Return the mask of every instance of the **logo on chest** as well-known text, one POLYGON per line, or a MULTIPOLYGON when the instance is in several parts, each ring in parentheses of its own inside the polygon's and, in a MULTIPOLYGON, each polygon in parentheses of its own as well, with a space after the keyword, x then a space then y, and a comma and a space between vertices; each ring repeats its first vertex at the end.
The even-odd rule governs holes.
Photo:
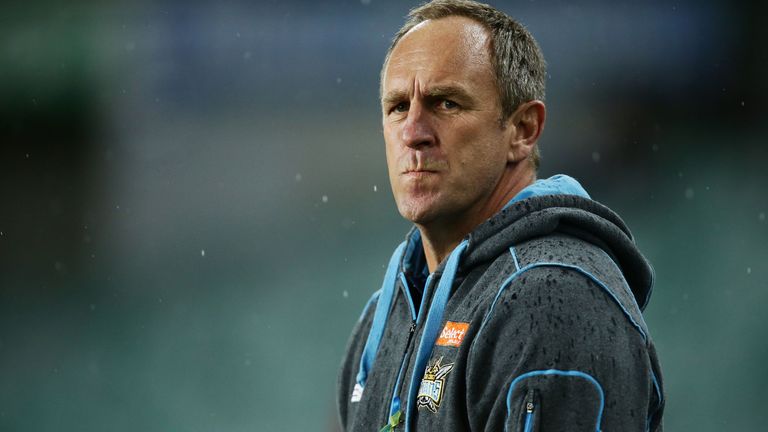
POLYGON ((440 405, 444 392, 446 377, 452 370, 454 364, 441 365, 442 356, 433 363, 427 367, 418 392, 417 399, 417 408, 425 407, 435 414, 440 405))
POLYGON ((469 327, 470 323, 447 321, 440 334, 435 344, 439 346, 445 346, 458 347, 460 346, 469 327))

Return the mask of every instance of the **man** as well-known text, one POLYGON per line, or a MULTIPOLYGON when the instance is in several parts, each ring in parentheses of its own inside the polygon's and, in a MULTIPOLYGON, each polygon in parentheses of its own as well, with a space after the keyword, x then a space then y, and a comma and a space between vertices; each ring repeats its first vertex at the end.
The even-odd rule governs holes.
POLYGON ((651 268, 635 246, 629 230, 615 213, 594 201, 574 179, 563 175, 536 181, 538 161, 537 142, 545 121, 544 89, 545 65, 537 43, 521 25, 489 6, 466 1, 446 0, 429 3, 412 11, 387 53, 381 76, 383 127, 390 181, 399 212, 415 225, 391 258, 381 290, 373 295, 353 332, 339 378, 339 406, 342 426, 348 431, 404 430, 409 431, 660 431, 664 400, 659 365, 641 311, 648 302, 653 277, 651 268))

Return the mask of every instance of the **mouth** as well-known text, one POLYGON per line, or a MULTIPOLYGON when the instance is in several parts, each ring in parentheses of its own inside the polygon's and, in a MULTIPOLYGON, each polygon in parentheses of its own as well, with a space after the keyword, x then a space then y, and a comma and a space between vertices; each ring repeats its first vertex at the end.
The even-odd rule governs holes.
POLYGON ((426 177, 431 175, 438 174, 438 170, 420 169, 407 169, 400 174, 403 176, 413 178, 419 178, 426 177))
POLYGON ((443 171, 447 169, 446 163, 442 160, 437 158, 431 158, 421 154, 414 153, 406 156, 401 162, 402 162, 400 175, 406 178, 415 179, 419 179, 434 176, 439 174, 443 171))

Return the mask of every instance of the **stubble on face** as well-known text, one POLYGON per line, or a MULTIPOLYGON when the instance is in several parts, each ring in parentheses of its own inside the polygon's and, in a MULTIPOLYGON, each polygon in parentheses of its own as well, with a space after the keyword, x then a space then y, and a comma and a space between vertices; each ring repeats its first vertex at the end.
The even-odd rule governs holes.
POLYGON ((500 107, 488 51, 488 33, 481 25, 461 16, 420 23, 401 39, 393 51, 385 70, 382 96, 383 122, 390 179, 398 208, 402 216, 420 226, 465 218, 494 192, 506 165, 506 151, 503 131, 499 123, 500 107))

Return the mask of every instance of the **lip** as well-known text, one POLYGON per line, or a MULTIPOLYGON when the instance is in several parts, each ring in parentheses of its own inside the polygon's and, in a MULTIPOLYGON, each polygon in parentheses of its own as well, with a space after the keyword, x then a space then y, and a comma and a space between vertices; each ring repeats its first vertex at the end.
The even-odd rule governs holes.
POLYGON ((434 173, 438 172, 436 170, 422 169, 410 169, 403 171, 403 174, 418 173, 434 173))
POLYGON ((411 178, 415 179, 424 178, 429 176, 438 174, 438 171, 432 170, 408 170, 401 173, 401 175, 407 178, 411 178))

